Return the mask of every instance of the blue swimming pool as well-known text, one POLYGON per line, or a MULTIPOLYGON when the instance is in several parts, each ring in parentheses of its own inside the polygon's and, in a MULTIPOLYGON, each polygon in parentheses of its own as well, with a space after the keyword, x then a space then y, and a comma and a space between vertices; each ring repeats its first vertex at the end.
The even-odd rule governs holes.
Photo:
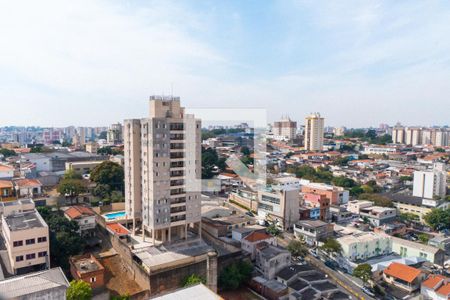
POLYGON ((125 211, 119 211, 121 212, 108 213, 103 216, 108 220, 114 220, 118 218, 122 218, 125 217, 125 211))

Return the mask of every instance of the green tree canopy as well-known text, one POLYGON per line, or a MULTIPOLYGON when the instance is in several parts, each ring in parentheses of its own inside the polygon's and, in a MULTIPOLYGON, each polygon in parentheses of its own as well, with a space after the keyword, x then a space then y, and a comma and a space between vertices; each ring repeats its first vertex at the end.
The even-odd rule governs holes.
POLYGON ((346 176, 338 176, 340 177, 335 177, 331 180, 334 185, 346 188, 352 188, 356 186, 357 186, 357 184, 353 179, 345 177, 346 176))
POLYGON ((226 267, 221 273, 219 277, 219 286, 225 290, 234 290, 240 287, 244 283, 250 279, 253 266, 249 263, 245 261, 241 261, 232 264, 226 267))
POLYGON ((436 209, 432 209, 429 213, 424 216, 425 221, 435 230, 439 230, 450 229, 450 208, 446 209, 434 208, 436 209))
POLYGON ((70 170, 65 171, 65 173, 63 177, 63 179, 82 179, 82 175, 76 172, 72 169, 68 169, 70 170))
POLYGON ((0 148, 0 154, 2 154, 5 158, 13 156, 16 156, 16 152, 15 151, 4 148, 0 148))
POLYGON ((71 281, 66 294, 67 300, 88 300, 92 299, 92 289, 89 284, 81 280, 74 280, 72 281, 71 281))
POLYGON ((301 241, 297 240, 291 240, 287 247, 287 249, 291 254, 293 256, 305 256, 308 252, 306 247, 301 241))
POLYGON ((61 211, 53 211, 47 207, 38 207, 37 210, 49 227, 50 241, 51 263, 52 267, 60 266, 63 270, 68 271, 69 267, 68 257, 79 254, 84 250, 84 241, 81 237, 78 231, 79 227, 75 221, 71 221, 64 217, 61 211))
POLYGON ((86 192, 86 186, 83 180, 77 179, 65 179, 63 178, 59 183, 57 189, 58 192, 62 195, 69 195, 73 197, 76 197, 82 193, 86 192))
POLYGON ((366 200, 373 201, 375 206, 390 207, 394 207, 394 206, 391 200, 388 198, 384 196, 377 194, 364 193, 359 196, 360 201, 361 200, 366 200))
POLYGON ((248 147, 244 146, 241 148, 241 153, 246 156, 249 156, 251 153, 250 149, 248 147))
POLYGON ((274 224, 270 224, 266 229, 266 231, 270 234, 274 236, 279 236, 281 234, 281 230, 274 224))
POLYGON ((341 252, 342 252, 342 247, 341 245, 336 239, 332 238, 328 238, 320 248, 324 251, 330 254, 330 253, 334 253, 337 254, 341 252))
POLYGON ((185 287, 191 286, 194 285, 201 283, 206 283, 206 279, 196 274, 191 274, 191 275, 186 277, 183 281, 182 286, 185 287))
POLYGON ((89 178, 96 183, 110 186, 112 190, 118 190, 123 191, 124 181, 124 171, 123 167, 116 163, 111 161, 104 161, 93 169, 89 178))
POLYGON ((370 278, 371 280, 372 276, 372 269, 371 265, 364 263, 365 264, 360 264, 355 268, 353 272, 353 276, 354 276, 361 279, 364 283, 367 283, 370 278))

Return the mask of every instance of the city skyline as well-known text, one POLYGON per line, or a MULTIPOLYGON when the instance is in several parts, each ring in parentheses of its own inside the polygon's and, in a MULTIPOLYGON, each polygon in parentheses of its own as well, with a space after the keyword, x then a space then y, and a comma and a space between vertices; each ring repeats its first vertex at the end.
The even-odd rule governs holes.
POLYGON ((288 111, 293 120, 302 120, 309 112, 318 111, 327 119, 326 125, 360 127, 374 126, 380 122, 394 124, 398 121, 413 125, 448 125, 448 114, 444 108, 448 106, 450 90, 446 80, 450 77, 450 41, 446 38, 450 32, 450 8, 448 3, 438 2, 433 5, 419 2, 398 3, 386 2, 325 3, 315 6, 302 2, 281 1, 261 4, 232 2, 223 3, 209 2, 84 2, 70 3, 45 1, 40 3, 29 2, 26 9, 13 2, 4 2, 0 15, 0 26, 3 38, 0 53, 0 69, 2 107, 6 112, 21 109, 20 114, 7 114, 1 120, 0 126, 15 124, 49 126, 85 125, 93 126, 109 124, 126 119, 128 115, 144 116, 148 103, 148 96, 153 94, 178 95, 184 99, 186 108, 255 107, 268 109, 268 120, 273 122, 288 111))

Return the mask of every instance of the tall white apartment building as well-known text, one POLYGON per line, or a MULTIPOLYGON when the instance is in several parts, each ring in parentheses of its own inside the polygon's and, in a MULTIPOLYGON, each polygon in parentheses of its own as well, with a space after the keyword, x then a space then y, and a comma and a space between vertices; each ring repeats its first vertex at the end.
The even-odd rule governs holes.
POLYGON ((200 184, 199 180, 201 176, 201 121, 190 114, 185 114, 185 108, 181 107, 179 97, 171 97, 151 96, 149 118, 125 120, 124 129, 125 164, 125 205, 127 217, 133 219, 133 233, 140 226, 144 238, 149 235, 154 241, 170 242, 175 239, 187 238, 189 226, 198 228, 201 234, 201 215, 200 184))
POLYGON ((123 133, 122 124, 120 123, 114 123, 116 124, 112 124, 108 129, 107 134, 107 140, 108 144, 116 145, 117 144, 121 144, 123 140, 123 133))
POLYGON ((406 136, 405 139, 405 144, 414 146, 423 144, 422 143, 422 132, 421 128, 417 127, 409 127, 405 129, 406 136))
POLYGON ((313 113, 305 118, 305 149, 309 151, 318 151, 322 150, 323 146, 324 126, 324 118, 318 113, 313 113))
POLYGON ((447 183, 446 184, 447 174, 445 168, 445 164, 441 163, 435 163, 433 170, 427 171, 414 171, 413 192, 413 196, 431 199, 435 196, 443 197, 446 193, 447 183))
POLYGON ((393 128, 392 135, 392 139, 394 144, 404 144, 405 142, 405 128, 401 126, 397 126, 393 128))
POLYGON ((434 140, 434 145, 438 147, 450 146, 450 131, 443 129, 439 129, 435 131, 434 140))
POLYGON ((281 120, 276 122, 275 121, 272 130, 272 131, 275 136, 282 137, 288 140, 291 140, 295 138, 297 131, 297 122, 293 121, 288 117, 286 117, 281 120))

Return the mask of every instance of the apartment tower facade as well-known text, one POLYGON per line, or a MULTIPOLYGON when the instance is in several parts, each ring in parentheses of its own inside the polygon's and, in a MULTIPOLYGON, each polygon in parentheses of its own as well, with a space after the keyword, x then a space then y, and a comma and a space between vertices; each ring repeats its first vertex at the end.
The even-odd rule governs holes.
POLYGON ((305 118, 305 149, 309 151, 321 151, 323 147, 324 131, 324 118, 318 113, 313 113, 305 118))
POLYGON ((289 140, 293 140, 295 138, 297 131, 297 122, 293 121, 288 117, 284 117, 286 118, 282 118, 282 120, 275 122, 272 128, 273 132, 276 136, 280 136, 284 137, 289 140))
POLYGON ((139 227, 144 237, 151 237, 152 241, 170 242, 176 239, 187 238, 189 226, 198 228, 201 234, 201 202, 200 198, 201 158, 201 121, 189 114, 185 114, 185 108, 180 106, 180 97, 173 97, 151 96, 149 118, 125 120, 124 127, 125 171, 125 205, 127 217, 133 220, 133 233, 139 227))

